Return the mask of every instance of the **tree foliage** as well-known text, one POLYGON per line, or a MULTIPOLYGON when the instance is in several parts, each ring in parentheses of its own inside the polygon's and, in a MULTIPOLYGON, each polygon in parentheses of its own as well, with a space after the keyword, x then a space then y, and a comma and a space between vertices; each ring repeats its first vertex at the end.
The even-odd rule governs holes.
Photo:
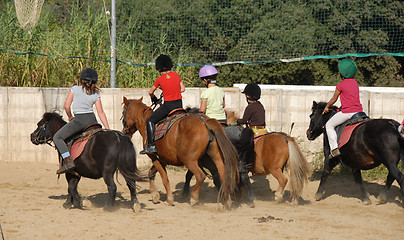
MULTIPOLYGON (((332 0, 192 0, 142 1, 117 1, 117 20, 118 24, 117 41, 117 87, 149 87, 157 76, 153 66, 136 66, 145 63, 151 63, 160 53, 169 54, 179 66, 173 70, 178 71, 187 86, 202 86, 197 77, 200 65, 191 63, 210 63, 234 61, 244 61, 252 64, 235 64, 218 66, 220 86, 231 86, 235 83, 244 83, 310 85, 334 85, 338 83, 337 60, 330 57, 348 53, 404 53, 404 2, 397 0, 368 0, 364 1, 332 0), (282 63, 279 59, 325 55, 329 58, 282 63)), ((110 29, 110 18, 104 13, 109 8, 103 0, 69 0, 45 1, 40 21, 29 33, 19 27, 14 8, 14 0, 0 0, 0 32, 0 86, 40 86, 65 87, 73 84, 84 67, 94 67, 99 73, 101 87, 109 87, 110 29)), ((359 69, 357 79, 361 86, 403 86, 403 57, 394 57, 386 55, 355 58, 359 69)))

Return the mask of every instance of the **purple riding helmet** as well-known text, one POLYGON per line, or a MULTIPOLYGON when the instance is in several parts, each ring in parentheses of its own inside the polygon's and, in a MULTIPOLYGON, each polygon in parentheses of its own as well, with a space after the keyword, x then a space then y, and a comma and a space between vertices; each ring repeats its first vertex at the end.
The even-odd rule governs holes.
POLYGON ((203 79, 207 79, 209 83, 216 83, 216 77, 218 73, 217 69, 214 67, 210 65, 206 65, 200 69, 199 74, 199 78, 203 79))

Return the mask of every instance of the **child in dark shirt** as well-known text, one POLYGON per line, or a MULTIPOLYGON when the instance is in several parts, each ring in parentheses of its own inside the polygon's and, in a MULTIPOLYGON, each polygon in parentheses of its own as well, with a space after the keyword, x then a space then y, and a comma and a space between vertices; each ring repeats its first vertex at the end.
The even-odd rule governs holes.
POLYGON ((237 124, 245 124, 249 126, 253 131, 255 136, 266 134, 267 132, 265 125, 265 110, 263 105, 259 101, 261 94, 261 90, 257 83, 251 83, 247 85, 242 93, 245 94, 248 105, 245 110, 242 118, 237 120, 237 124))

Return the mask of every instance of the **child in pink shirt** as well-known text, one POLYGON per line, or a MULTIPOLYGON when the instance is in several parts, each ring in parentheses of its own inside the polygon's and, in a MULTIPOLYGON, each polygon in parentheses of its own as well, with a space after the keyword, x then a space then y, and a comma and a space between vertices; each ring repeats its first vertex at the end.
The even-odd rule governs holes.
POLYGON ((363 111, 359 96, 359 86, 354 77, 357 71, 357 67, 354 61, 350 59, 344 59, 339 61, 338 65, 340 76, 344 79, 336 87, 335 92, 333 96, 329 101, 326 106, 323 113, 328 112, 330 107, 337 101, 340 96, 341 104, 341 111, 332 116, 325 125, 329 143, 331 153, 329 157, 330 158, 336 157, 340 155, 340 152, 338 148, 337 137, 335 127, 343 123, 351 118, 355 113, 363 111))

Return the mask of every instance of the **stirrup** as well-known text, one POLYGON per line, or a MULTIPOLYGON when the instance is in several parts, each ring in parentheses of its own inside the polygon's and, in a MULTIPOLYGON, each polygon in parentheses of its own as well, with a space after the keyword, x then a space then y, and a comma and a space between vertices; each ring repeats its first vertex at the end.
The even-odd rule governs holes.
POLYGON ((67 164, 63 164, 56 172, 56 174, 63 174, 67 172, 71 171, 75 169, 75 168, 74 164, 73 166, 69 168, 68 169, 67 164))
POLYGON ((157 153, 157 149, 155 145, 147 145, 141 152, 140 150, 140 154, 155 153, 157 153))
POLYGON ((56 174, 63 174, 67 172, 71 171, 75 169, 75 167, 71 168, 69 168, 65 165, 64 165, 56 171, 56 174))
POLYGON ((330 152, 329 159, 330 159, 340 156, 341 154, 338 148, 335 149, 330 152))

